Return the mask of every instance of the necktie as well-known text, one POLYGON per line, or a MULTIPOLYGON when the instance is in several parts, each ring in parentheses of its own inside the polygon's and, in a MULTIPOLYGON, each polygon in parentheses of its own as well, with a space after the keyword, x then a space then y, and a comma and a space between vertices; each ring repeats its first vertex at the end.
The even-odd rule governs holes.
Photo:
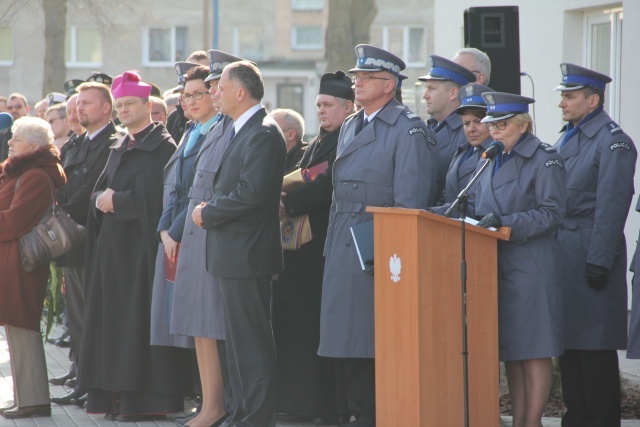
POLYGON ((201 123, 198 123, 189 135, 187 142, 187 144, 184 151, 185 153, 189 153, 193 148, 198 140, 200 136, 201 123))
POLYGON ((232 128, 230 138, 230 142, 234 138, 236 133, 235 126, 236 125, 232 125, 232 128))
POLYGON ((461 164, 467 161, 472 155, 475 151, 474 147, 473 146, 469 146, 467 150, 464 153, 461 159, 460 165, 461 164))

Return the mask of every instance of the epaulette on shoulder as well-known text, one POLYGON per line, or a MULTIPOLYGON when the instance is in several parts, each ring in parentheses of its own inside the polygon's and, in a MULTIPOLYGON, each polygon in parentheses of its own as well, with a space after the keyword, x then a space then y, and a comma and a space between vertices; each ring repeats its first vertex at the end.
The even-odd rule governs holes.
POLYGON ((557 149, 553 146, 550 145, 546 143, 541 143, 540 146, 542 148, 546 151, 550 153, 556 153, 557 151, 557 149))
POLYGON ((616 135, 621 134, 624 132, 623 131, 619 125, 615 122, 613 121, 609 121, 605 126, 609 131, 611 135, 616 135))
POLYGON ((413 121, 417 120, 421 120, 421 117, 416 114, 407 108, 405 108, 405 110, 403 113, 404 116, 413 121))

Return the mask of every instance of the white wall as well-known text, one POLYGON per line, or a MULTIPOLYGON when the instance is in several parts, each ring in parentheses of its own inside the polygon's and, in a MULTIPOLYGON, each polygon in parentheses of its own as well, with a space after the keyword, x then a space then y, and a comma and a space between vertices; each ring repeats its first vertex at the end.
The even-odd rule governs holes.
MULTIPOLYGON (((561 80, 559 64, 566 61, 584 65, 583 40, 583 22, 582 13, 586 8, 623 7, 622 63, 621 78, 621 104, 620 125, 640 147, 640 121, 635 116, 640 95, 640 85, 637 81, 637 75, 640 68, 640 56, 637 49, 637 43, 640 38, 640 2, 636 0, 613 2, 593 0, 520 0, 512 1, 482 0, 435 0, 435 52, 429 52, 450 58, 463 44, 463 11, 469 7, 519 5, 521 70, 533 76, 535 87, 537 136, 543 141, 553 144, 557 139, 559 130, 563 124, 557 104, 560 95, 552 90, 561 80)), ((625 231, 627 241, 629 262, 634 252, 640 224, 640 214, 634 211, 637 196, 635 196, 625 231)), ((522 95, 533 96, 532 85, 527 77, 522 77, 522 95)), ((640 189, 640 170, 637 164, 636 189, 640 189)))

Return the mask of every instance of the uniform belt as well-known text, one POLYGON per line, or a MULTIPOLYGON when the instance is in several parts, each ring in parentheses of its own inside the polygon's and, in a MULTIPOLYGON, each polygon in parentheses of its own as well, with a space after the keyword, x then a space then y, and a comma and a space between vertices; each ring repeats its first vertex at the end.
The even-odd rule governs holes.
POLYGON ((358 213, 362 211, 366 205, 362 203, 336 201, 335 207, 336 213, 358 213))
POLYGON ((574 217, 563 218, 561 225, 561 228, 568 229, 572 230, 578 228, 593 227, 594 222, 594 218, 574 217))

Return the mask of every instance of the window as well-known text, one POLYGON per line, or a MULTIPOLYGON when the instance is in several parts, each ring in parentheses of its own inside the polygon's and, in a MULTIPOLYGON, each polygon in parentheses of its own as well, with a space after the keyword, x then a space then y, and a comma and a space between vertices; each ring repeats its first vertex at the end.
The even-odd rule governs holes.
POLYGON ((323 48, 323 30, 321 26, 294 26, 292 29, 292 48, 302 50, 315 50, 323 48))
POLYGON ((233 32, 233 55, 251 60, 258 61, 264 60, 265 54, 265 39, 263 35, 263 26, 243 26, 241 27, 234 27, 233 32))
POLYGON ((405 61, 408 67, 424 67, 427 61, 426 48, 426 31, 424 27, 388 27, 372 27, 370 34, 370 39, 372 44, 381 47, 398 56, 405 61))
POLYGON ((277 84, 277 102, 278 108, 288 108, 303 114, 304 110, 303 96, 304 92, 303 85, 299 84, 277 84))
POLYGON ((181 27, 159 28, 147 28, 144 34, 143 47, 143 63, 148 66, 173 66, 175 62, 185 60, 189 53, 188 46, 188 32, 187 27, 181 27))
POLYGON ((615 121, 619 121, 620 101, 620 74, 623 13, 621 8, 594 13, 585 14, 585 51, 586 67, 610 76, 614 80, 607 87, 605 93, 605 108, 609 114, 615 121))
POLYGON ((94 67, 102 65, 102 38, 100 33, 97 28, 70 27, 66 33, 65 44, 65 59, 67 67, 74 67, 81 66, 94 67))
POLYGON ((291 0, 292 10, 309 11, 318 11, 323 9, 324 4, 324 0, 291 0))
POLYGON ((12 29, 9 27, 0 27, 0 65, 11 65, 13 61, 13 50, 12 29))

